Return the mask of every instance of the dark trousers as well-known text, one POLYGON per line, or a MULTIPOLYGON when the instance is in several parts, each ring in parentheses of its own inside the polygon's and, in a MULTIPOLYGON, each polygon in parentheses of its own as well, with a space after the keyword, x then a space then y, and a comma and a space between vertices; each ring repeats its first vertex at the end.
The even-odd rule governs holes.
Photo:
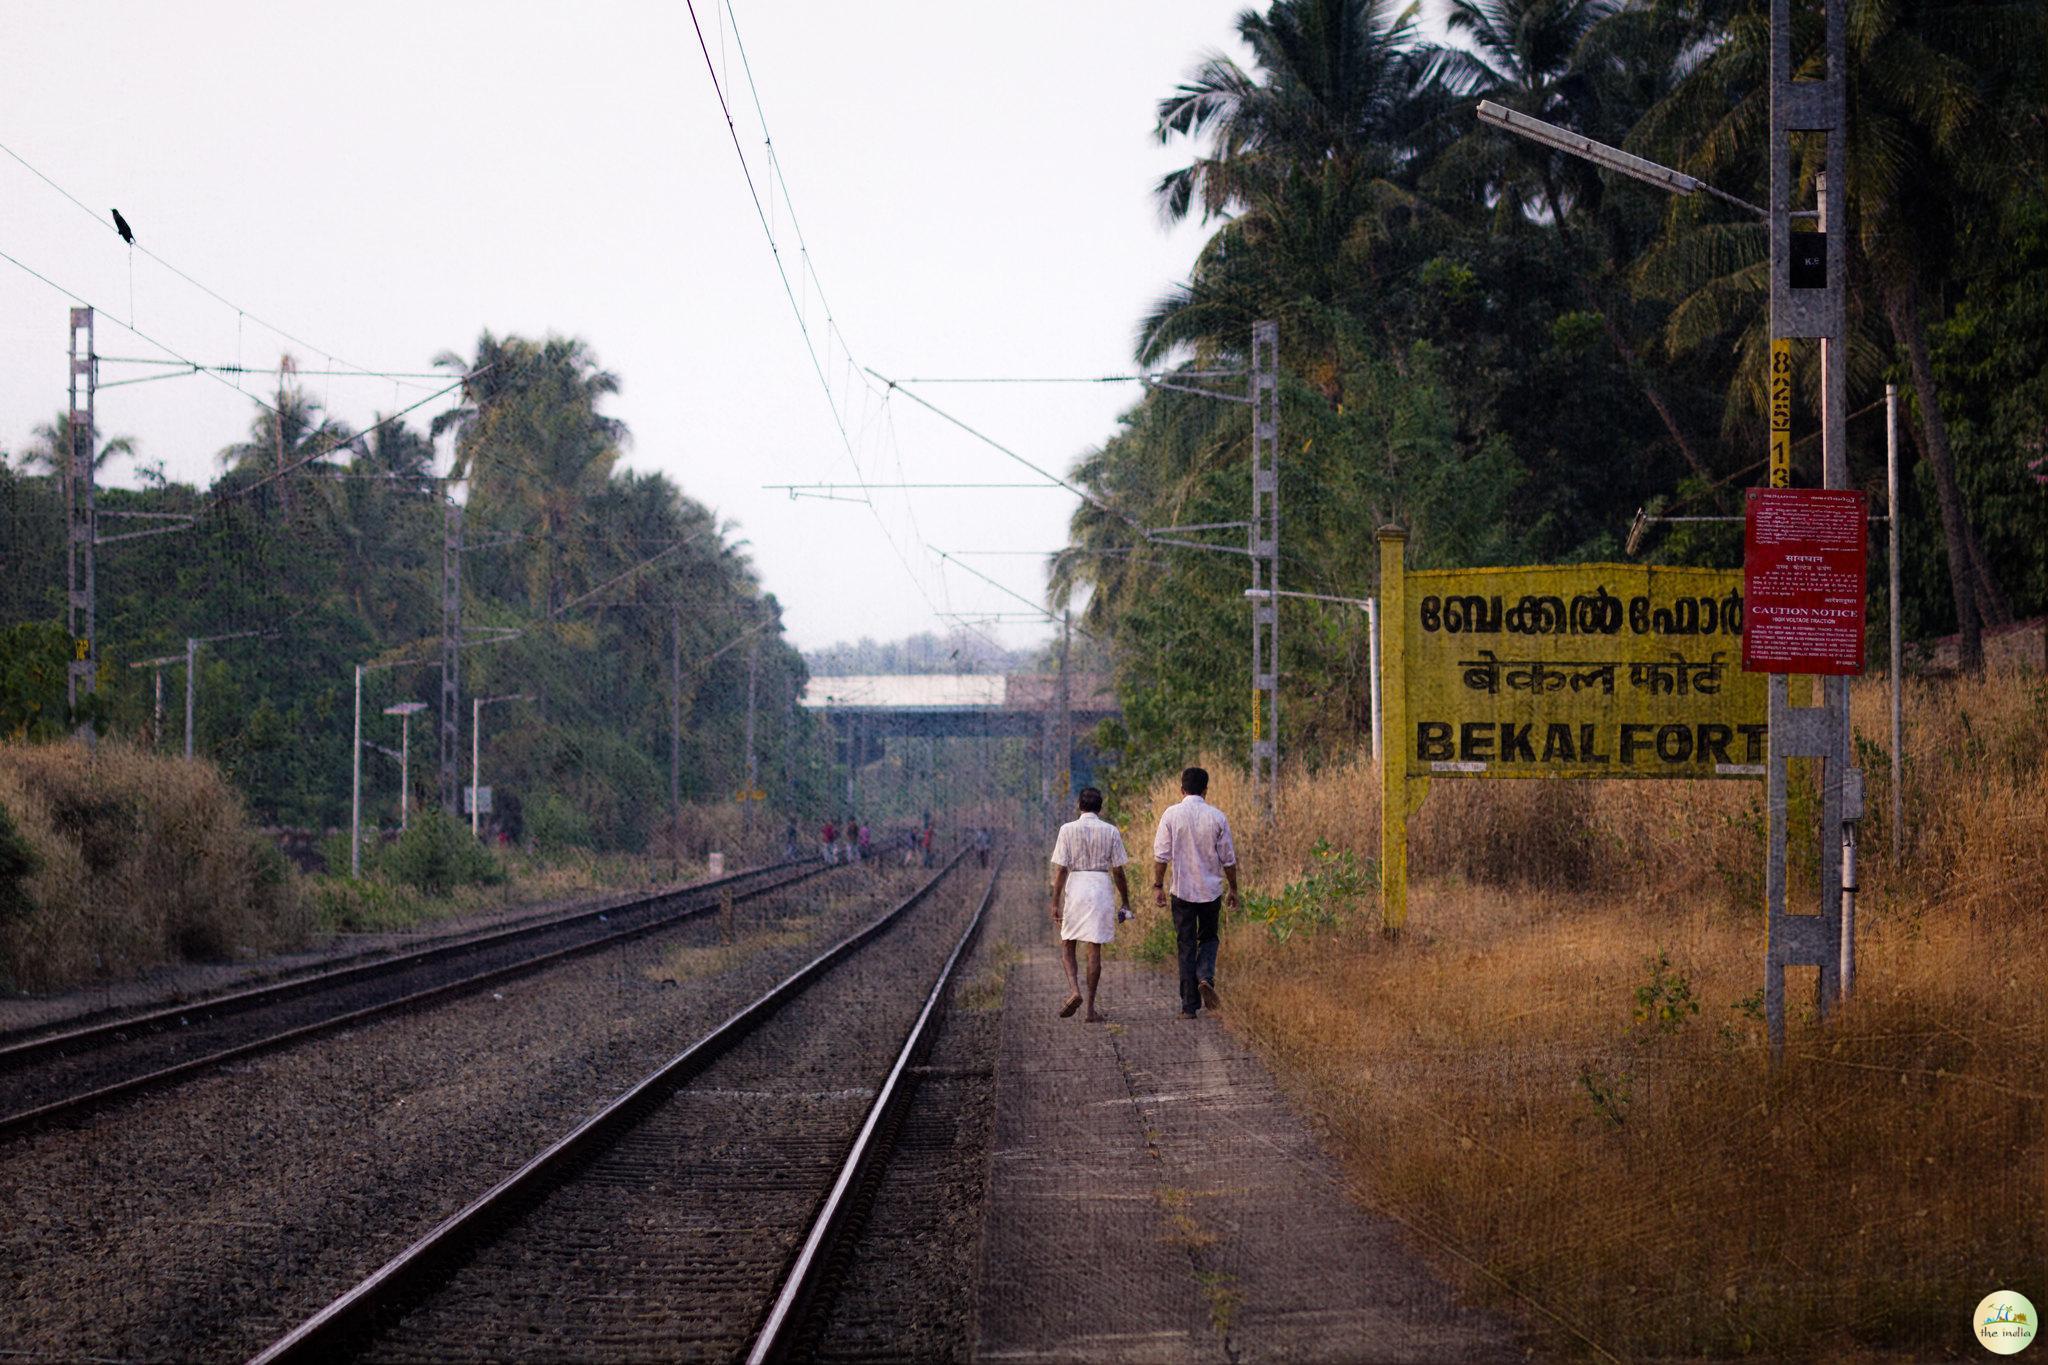
POLYGON ((1221 898, 1203 902, 1190 902, 1173 895, 1170 899, 1171 914, 1175 929, 1179 968, 1181 1008, 1184 1013, 1198 1013, 1201 1004, 1198 982, 1206 980, 1213 984, 1216 967, 1221 898))

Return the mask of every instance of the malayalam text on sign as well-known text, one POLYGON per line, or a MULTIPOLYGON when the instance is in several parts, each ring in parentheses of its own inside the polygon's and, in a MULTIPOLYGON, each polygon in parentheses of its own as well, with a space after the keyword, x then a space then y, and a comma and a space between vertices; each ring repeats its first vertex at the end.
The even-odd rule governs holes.
POLYGON ((1559 777, 1754 777, 1764 771, 1767 732, 1764 681, 1740 668, 1746 604, 1738 571, 1613 564, 1409 572, 1404 611, 1407 770, 1412 776, 1559 777))
POLYGON ((1749 622, 1742 640, 1742 668, 1749 672, 1860 676, 1864 669, 1868 511, 1867 495, 1854 490, 1752 489, 1747 492, 1744 585, 1749 622))

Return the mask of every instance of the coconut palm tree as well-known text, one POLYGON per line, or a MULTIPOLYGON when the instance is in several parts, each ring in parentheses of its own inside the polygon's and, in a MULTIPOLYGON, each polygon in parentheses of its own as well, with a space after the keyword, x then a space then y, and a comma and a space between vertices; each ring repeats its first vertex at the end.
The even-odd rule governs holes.
MULTIPOLYGON (((72 459, 73 437, 70 413, 61 411, 51 421, 34 428, 32 444, 21 454, 20 461, 24 469, 40 469, 67 479, 72 459)), ((110 437, 102 442, 91 460, 96 473, 104 469, 115 459, 133 457, 137 451, 133 437, 110 437)))
POLYGON ((218 458, 222 468, 270 476, 279 480, 279 499, 289 513, 292 506, 290 473, 329 468, 328 457, 359 449, 358 437, 346 423, 323 416, 321 402, 301 389, 285 384, 282 379, 270 402, 260 405, 247 440, 224 448, 218 458))
POLYGON ((500 339, 485 331, 471 360, 446 351, 434 363, 464 373, 463 405, 437 417, 431 429, 456 431, 455 477, 469 481, 468 511, 476 524, 524 536, 527 586, 532 607, 546 614, 560 607, 575 571, 589 559, 590 504, 604 490, 629 434, 625 424, 598 411, 600 401, 619 392, 618 376, 600 367, 586 342, 554 336, 538 343, 514 336, 500 339))
POLYGON ((1389 175, 1412 157, 1430 111, 1415 102, 1427 66, 1417 45, 1416 3, 1396 12, 1386 0, 1276 0, 1265 13, 1247 9, 1235 21, 1238 35, 1252 52, 1256 74, 1248 73, 1226 56, 1211 52, 1172 94, 1159 101, 1155 134, 1163 144, 1179 137, 1208 143, 1189 165, 1166 175, 1154 189, 1163 216, 1178 223, 1198 206, 1205 220, 1249 209, 1310 168, 1329 168, 1346 177, 1389 175))
POLYGON ((1343 313, 1363 311, 1376 283, 1376 265, 1398 221, 1425 208, 1410 187, 1442 105, 1416 37, 1416 6, 1396 11, 1384 0, 1278 0, 1266 11, 1241 13, 1236 28, 1255 59, 1250 73, 1220 54, 1210 54, 1158 108, 1155 134, 1165 143, 1181 137, 1200 144, 1196 158, 1154 187, 1163 218, 1173 223, 1198 210, 1204 219, 1223 218, 1184 285, 1164 295, 1139 324, 1137 350, 1141 363, 1158 364, 1182 349, 1216 359, 1241 354, 1252 319, 1273 318, 1282 322, 1282 345, 1333 403, 1341 399, 1336 339, 1343 313))
MULTIPOLYGON (((1934 482, 1965 669, 1981 668, 1981 629, 2008 619, 2011 612, 1981 549, 1957 480, 1928 345, 1928 301, 1969 217, 1998 193, 2004 168, 2013 164, 2011 112, 2039 94, 2013 89, 2016 73, 2039 72, 2043 30, 2038 6, 2024 3, 1953 3, 1949 0, 1848 0, 1848 183, 1829 205, 1848 238, 1851 289, 1867 314, 1882 317, 1905 364, 1915 403, 1916 441, 1934 482)), ((1745 3, 1731 15, 1724 36, 1646 120, 1637 140, 1709 182, 1759 194, 1768 126, 1769 26, 1763 5, 1745 3)), ((1672 316, 1674 344, 1692 342, 1718 322, 1739 331, 1744 352, 1758 355, 1766 291, 1763 235, 1755 228, 1703 229, 1685 206, 1677 206, 1664 252, 1646 261, 1644 278, 1653 285, 1692 275, 1706 278, 1672 316), (1735 328, 1735 305, 1746 298, 1754 310, 1735 328)), ((1794 23, 1795 76, 1820 76, 1820 15, 1801 10, 1794 23)), ((1817 151, 1800 168, 1808 192, 1819 169, 1817 151)))

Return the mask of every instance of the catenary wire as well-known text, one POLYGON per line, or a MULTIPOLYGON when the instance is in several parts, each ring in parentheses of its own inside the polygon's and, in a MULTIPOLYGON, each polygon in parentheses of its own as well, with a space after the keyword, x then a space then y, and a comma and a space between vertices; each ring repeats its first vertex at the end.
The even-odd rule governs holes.
MULTIPOLYGON (((238 317, 253 321, 278 336, 309 351, 335 360, 361 374, 375 373, 324 347, 319 346, 280 327, 227 298, 139 242, 131 242, 130 246, 219 303, 236 311, 238 317)), ((10 147, 0 143, 1 150, 110 232, 118 232, 108 220, 10 147)))

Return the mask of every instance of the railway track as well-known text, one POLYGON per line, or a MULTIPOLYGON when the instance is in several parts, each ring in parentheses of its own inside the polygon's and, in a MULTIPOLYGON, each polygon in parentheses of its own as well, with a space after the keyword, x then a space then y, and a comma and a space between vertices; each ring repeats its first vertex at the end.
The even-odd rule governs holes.
POLYGON ((0 1141, 59 1122, 69 1121, 143 1092, 172 1085, 228 1063, 387 1014, 426 1007, 577 956, 651 934, 720 908, 728 894, 736 904, 773 893, 829 870, 820 862, 753 869, 613 906, 535 920, 361 963, 79 1028, 56 1031, 0 1046, 0 1141))
POLYGON ((1000 865, 967 911, 947 887, 967 861, 964 852, 890 912, 827 950, 659 1068, 255 1358, 265 1363, 336 1359, 776 1359, 798 1338, 849 1212, 880 1161, 954 977, 993 901, 1000 865))

